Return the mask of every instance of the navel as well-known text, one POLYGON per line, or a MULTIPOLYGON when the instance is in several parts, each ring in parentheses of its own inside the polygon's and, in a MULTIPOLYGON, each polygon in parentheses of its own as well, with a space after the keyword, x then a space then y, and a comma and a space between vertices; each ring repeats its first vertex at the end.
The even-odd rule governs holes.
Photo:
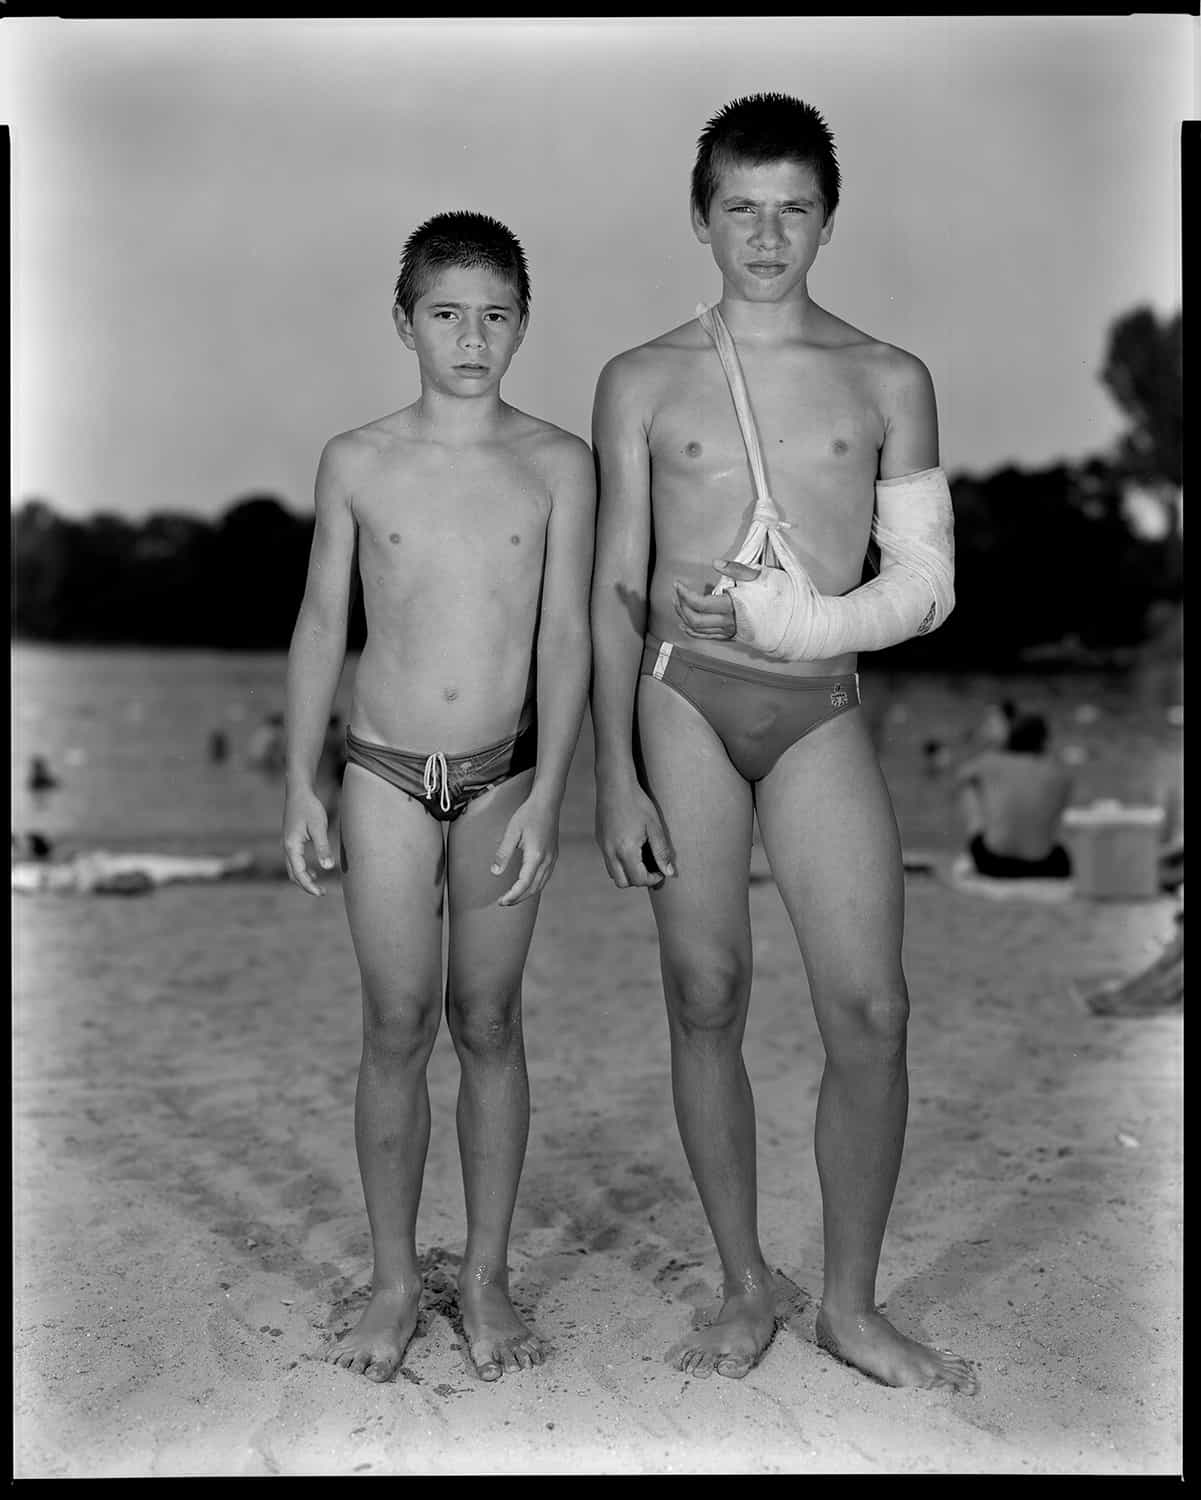
POLYGON ((511 544, 516 546, 520 544, 520 536, 517 534, 513 534, 510 538, 511 544))
POLYGON ((389 537, 389 541, 395 545, 400 543, 401 537, 399 533, 392 532, 389 537))
POLYGON ((836 454, 841 455, 847 452, 849 445, 844 439, 835 439, 831 445, 832 451, 836 454))
POLYGON ((691 441, 685 447, 684 452, 688 457, 695 458, 700 457, 703 451, 702 446, 699 442, 691 441))
POLYGON ((443 696, 446 702, 451 702, 456 700, 459 695, 458 689, 454 687, 448 687, 443 690, 443 696))

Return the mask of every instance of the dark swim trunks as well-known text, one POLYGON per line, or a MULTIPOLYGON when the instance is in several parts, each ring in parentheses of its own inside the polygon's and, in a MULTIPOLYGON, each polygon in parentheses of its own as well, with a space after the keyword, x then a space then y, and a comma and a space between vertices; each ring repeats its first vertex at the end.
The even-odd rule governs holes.
POLYGON ((973 859, 977 873, 990 878, 1036 879, 1041 878, 1069 878, 1072 872, 1070 856, 1063 846, 1057 845, 1041 860, 1027 860, 1019 857, 995 854, 986 844, 981 834, 976 834, 969 843, 968 849, 973 859))
POLYGON ((718 660, 648 635, 640 671, 664 682, 693 705, 717 733, 733 766, 750 782, 764 778, 785 751, 821 724, 860 705, 857 672, 843 676, 795 677, 718 660))
POLYGON ((454 822, 474 800, 536 764, 537 732, 536 715, 531 706, 523 715, 523 723, 516 734, 496 744, 465 755, 447 755, 437 751, 427 754, 399 750, 362 740, 346 729, 347 764, 360 766, 392 784, 418 802, 438 821, 454 822))

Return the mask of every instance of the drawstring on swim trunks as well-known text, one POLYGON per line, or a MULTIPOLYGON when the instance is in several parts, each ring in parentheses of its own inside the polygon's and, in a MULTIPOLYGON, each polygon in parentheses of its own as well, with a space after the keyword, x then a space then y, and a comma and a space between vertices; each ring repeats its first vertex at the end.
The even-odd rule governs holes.
POLYGON ((446 757, 442 752, 435 752, 427 758, 424 770, 424 785, 427 798, 432 798, 439 789, 439 780, 441 784, 440 806, 443 812, 448 813, 451 808, 446 757))

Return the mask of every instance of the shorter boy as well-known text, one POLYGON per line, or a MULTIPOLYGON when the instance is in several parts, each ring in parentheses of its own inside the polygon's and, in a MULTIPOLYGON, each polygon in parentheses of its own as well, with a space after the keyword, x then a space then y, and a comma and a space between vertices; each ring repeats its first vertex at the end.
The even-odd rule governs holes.
POLYGON ((287 673, 287 786, 282 839, 290 878, 310 895, 322 892, 304 857, 308 841, 324 869, 332 868, 327 812, 315 788, 323 741, 344 661, 353 566, 358 562, 367 626, 349 717, 340 829, 344 896, 362 981, 363 1045, 355 1105, 356 1144, 375 1257, 371 1297, 360 1321, 329 1350, 332 1362, 380 1382, 394 1375, 416 1326, 421 1288, 415 1226, 431 1124, 426 1070, 444 1007, 461 1068, 457 1120, 468 1223, 458 1292, 468 1349, 483 1380, 540 1362, 546 1347, 515 1311, 508 1292, 508 1240, 528 1133, 529 1097, 521 1018, 521 981, 542 890, 556 861, 559 809, 583 714, 590 667, 588 603, 595 512, 591 450, 579 438, 502 402, 499 385, 527 329, 530 292, 524 251, 507 227, 479 213, 457 212, 432 217, 408 238, 395 291, 394 320, 402 342, 417 355, 422 393, 412 405, 328 441, 316 476, 315 527, 306 586, 292 640, 287 673), (451 924, 443 977, 443 917, 451 924), (520 869, 501 879, 520 851, 520 869))

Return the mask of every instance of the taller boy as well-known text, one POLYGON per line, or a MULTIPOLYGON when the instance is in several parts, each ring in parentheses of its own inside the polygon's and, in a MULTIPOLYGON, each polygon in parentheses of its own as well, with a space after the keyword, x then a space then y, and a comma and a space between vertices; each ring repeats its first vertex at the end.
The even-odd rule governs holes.
POLYGON ((704 128, 692 177, 692 226, 723 274, 718 308, 610 361, 599 378, 593 423, 601 489, 592 608, 599 843, 617 886, 648 886, 658 928, 678 1127, 724 1269, 724 1303, 715 1323, 684 1338, 668 1357, 693 1374, 746 1375, 775 1332, 774 1286, 757 1236, 755 1111, 741 1050, 753 970, 748 891, 753 817, 799 941, 826 1056, 814 1127, 826 1250, 817 1339, 836 1355, 888 1384, 974 1388, 969 1365, 903 1336, 876 1310, 874 1283, 901 1158, 907 1111, 906 1031, 909 1002, 902 966, 903 869, 895 814, 858 703, 856 653, 932 627, 949 610, 950 503, 939 462, 934 392, 924 364, 826 312, 810 298, 806 275, 832 234, 840 180, 831 134, 815 109, 786 95, 762 94, 729 103, 704 128), (883 561, 879 578, 859 587, 874 521, 883 561))
POLYGON ((422 392, 412 405, 329 440, 318 465, 312 557, 288 663, 288 759, 284 843, 290 876, 306 892, 321 891, 304 860, 307 842, 325 867, 332 864, 326 814, 313 786, 332 701, 343 667, 353 571, 361 578, 368 634, 354 683, 340 830, 345 902, 362 981, 363 1045, 355 1108, 356 1145, 374 1249, 373 1294, 360 1320, 330 1351, 332 1361, 376 1381, 393 1376, 416 1325, 421 1285, 415 1226, 431 1123, 426 1071, 444 1005, 461 1068, 457 1118, 468 1224, 458 1292, 470 1353, 484 1380, 539 1362, 544 1348, 509 1299, 506 1250, 528 1132, 529 1098, 521 1020, 521 980, 541 892, 555 862, 560 804, 586 701, 589 666, 587 595, 593 547, 595 473, 584 441, 502 402, 498 388, 526 331, 530 292, 524 252, 508 228, 483 214, 439 214, 416 229, 406 243, 392 314, 401 339, 416 355, 422 392), (451 928, 443 977, 443 919, 451 928))

